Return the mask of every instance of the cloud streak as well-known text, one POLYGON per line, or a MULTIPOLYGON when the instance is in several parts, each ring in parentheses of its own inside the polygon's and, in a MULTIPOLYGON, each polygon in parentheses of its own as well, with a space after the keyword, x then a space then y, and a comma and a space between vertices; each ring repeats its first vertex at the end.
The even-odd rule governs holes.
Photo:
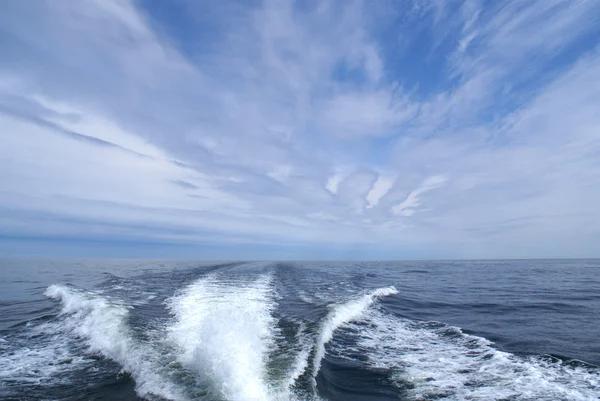
POLYGON ((421 196, 434 189, 442 187, 448 179, 443 176, 432 176, 429 177, 415 189, 411 191, 404 201, 392 207, 391 210, 394 215, 398 215, 406 217, 409 217, 415 214, 417 210, 415 209, 421 205, 421 196))

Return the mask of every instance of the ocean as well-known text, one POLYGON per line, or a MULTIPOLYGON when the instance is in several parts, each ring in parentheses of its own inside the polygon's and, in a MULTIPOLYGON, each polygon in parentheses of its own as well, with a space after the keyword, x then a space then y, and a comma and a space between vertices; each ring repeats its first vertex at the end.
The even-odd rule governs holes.
POLYGON ((600 400, 600 260, 538 260, 355 262, 203 262, 192 261, 0 259, 0 400, 368 400, 566 400, 600 400))

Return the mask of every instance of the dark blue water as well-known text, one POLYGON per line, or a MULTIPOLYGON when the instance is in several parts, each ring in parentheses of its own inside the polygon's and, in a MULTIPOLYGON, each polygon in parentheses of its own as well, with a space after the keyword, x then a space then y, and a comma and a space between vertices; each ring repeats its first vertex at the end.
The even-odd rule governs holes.
POLYGON ((0 399, 49 400, 417 400, 600 400, 600 260, 358 262, 258 262, 238 263, 93 260, 77 261, 43 260, 1 260, 0 265, 0 399))

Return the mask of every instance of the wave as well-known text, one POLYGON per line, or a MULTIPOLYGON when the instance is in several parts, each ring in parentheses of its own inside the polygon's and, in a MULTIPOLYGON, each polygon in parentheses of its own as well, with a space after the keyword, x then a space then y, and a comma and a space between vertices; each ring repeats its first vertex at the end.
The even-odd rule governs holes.
POLYGON ((265 400, 281 398, 278 391, 267 380, 267 361, 269 353, 274 346, 274 337, 276 333, 276 322, 272 315, 275 304, 270 275, 265 275, 253 281, 247 282, 221 280, 211 276, 198 280, 181 291, 168 301, 168 307, 176 319, 168 329, 168 338, 181 350, 178 359, 181 364, 199 374, 200 378, 205 378, 217 397, 229 400, 265 400))
POLYGON ((375 301, 378 298, 396 294, 398 293, 395 287, 391 286, 377 289, 364 294, 357 298, 332 306, 322 325, 316 345, 316 349, 313 363, 312 376, 317 377, 320 368, 322 360, 325 355, 325 346, 332 338, 335 331, 342 325, 360 317, 375 301))
POLYGON ((600 393, 600 371, 595 367, 581 364, 575 365, 551 358, 541 357, 522 357, 495 349, 487 339, 463 333, 460 329, 439 323, 404 320, 375 309, 364 316, 360 325, 351 322, 345 325, 351 332, 359 333, 357 344, 368 358, 371 366, 392 371, 395 384, 406 392, 414 400, 446 398, 452 399, 521 400, 567 400, 572 401, 596 399, 600 393))
POLYGON ((62 305, 61 314, 65 315, 64 328, 85 340, 90 350, 98 353, 120 364, 125 371, 131 374, 136 384, 136 392, 142 397, 157 396, 171 400, 187 400, 186 395, 176 384, 170 381, 164 371, 165 362, 154 349, 136 341, 130 330, 128 323, 130 308, 105 298, 98 294, 60 285, 51 285, 45 292, 46 296, 60 301, 62 305))
POLYGON ((304 334, 305 326, 302 322, 298 328, 296 335, 296 341, 298 348, 295 352, 294 358, 289 369, 285 386, 289 389, 296 385, 297 381, 306 371, 309 365, 310 354, 313 347, 313 345, 309 335, 304 334))

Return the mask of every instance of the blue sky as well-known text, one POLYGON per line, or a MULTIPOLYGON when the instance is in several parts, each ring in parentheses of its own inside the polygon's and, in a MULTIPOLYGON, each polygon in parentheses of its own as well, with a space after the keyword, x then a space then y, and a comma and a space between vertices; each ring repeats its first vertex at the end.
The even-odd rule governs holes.
POLYGON ((0 255, 171 257, 233 259, 592 257, 600 257, 600 2, 596 1, 262 1, 216 2, 212 1, 96 0, 3 2, 0 11, 0 255))

